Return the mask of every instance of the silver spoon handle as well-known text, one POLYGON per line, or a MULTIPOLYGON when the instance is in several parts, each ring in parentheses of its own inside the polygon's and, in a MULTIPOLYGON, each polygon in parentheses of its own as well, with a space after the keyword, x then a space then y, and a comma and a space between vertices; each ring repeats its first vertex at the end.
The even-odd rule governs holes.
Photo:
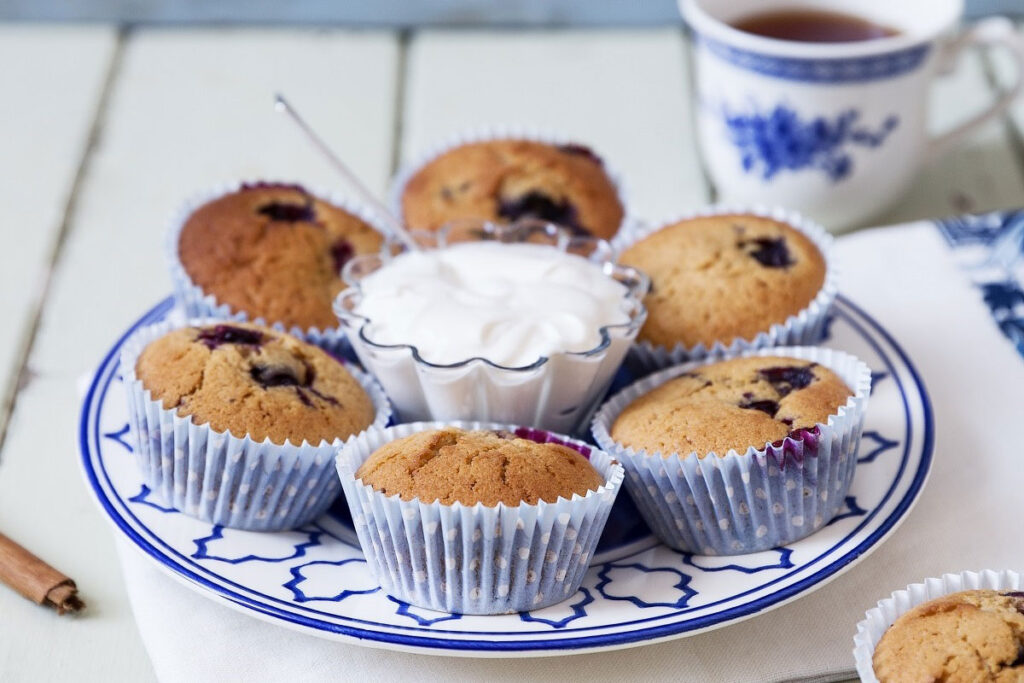
POLYGON ((275 94, 275 107, 277 111, 287 114, 313 144, 327 159, 331 164, 343 177, 348 185, 355 190, 362 200, 374 209, 382 221, 386 223, 393 235, 399 239, 408 250, 418 251, 420 247, 396 217, 365 186, 359 179, 297 112, 281 94, 275 94))

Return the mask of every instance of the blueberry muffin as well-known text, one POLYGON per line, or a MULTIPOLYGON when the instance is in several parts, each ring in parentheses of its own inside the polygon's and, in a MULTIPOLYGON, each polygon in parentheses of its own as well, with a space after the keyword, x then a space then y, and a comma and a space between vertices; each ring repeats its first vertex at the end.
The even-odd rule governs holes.
POLYGON ((200 206, 186 220, 180 231, 177 247, 180 262, 190 280, 206 294, 253 319, 262 318, 270 323, 282 323, 287 327, 327 329, 338 325, 332 310, 333 299, 344 287, 339 270, 352 255, 378 251, 384 239, 368 223, 340 208, 315 197, 298 185, 262 184, 247 185, 200 206))
POLYGON ((195 424, 208 424, 215 430, 259 441, 269 438, 274 444, 331 441, 363 431, 373 423, 375 412, 372 401, 357 380, 332 356, 287 334, 253 324, 220 324, 176 329, 146 345, 135 365, 135 374, 154 399, 162 402, 164 410, 177 410, 178 416, 190 416, 195 424))
POLYGON ((621 263, 641 269, 651 277, 652 287, 645 301, 649 316, 637 339, 670 349, 680 343, 687 348, 702 344, 709 347, 718 342, 726 346, 738 338, 750 340, 806 308, 821 290, 825 280, 826 264, 823 256, 811 239, 786 223, 754 215, 715 215, 684 220, 664 227, 627 248, 620 256, 621 263))
POLYGON ((931 681, 963 682, 992 681, 1024 681, 1024 593, 989 590, 970 590, 949 595, 922 604, 899 617, 886 632, 876 647, 873 657, 874 671, 880 683, 931 681))
POLYGON ((457 502, 467 505, 482 504, 492 506, 502 503, 513 507, 523 503, 533 505, 541 501, 553 503, 560 497, 569 499, 575 494, 582 496, 604 484, 603 478, 580 452, 564 445, 553 443, 540 443, 501 431, 465 431, 454 427, 417 433, 389 442, 374 452, 357 470, 356 475, 363 483, 388 496, 398 494, 403 501, 416 498, 425 503, 437 501, 447 506, 457 502))
POLYGON ((751 445, 759 449, 826 422, 853 393, 832 370, 818 364, 786 357, 751 357, 729 360, 699 367, 663 384, 629 404, 615 419, 610 433, 614 441, 634 449, 663 455, 696 453, 700 458, 712 452, 723 456, 733 449, 743 454, 751 445))
POLYGON ((616 186, 606 172, 600 158, 587 148, 579 145, 556 145, 513 139, 470 143, 449 150, 421 167, 405 184, 400 200, 403 217, 410 227, 434 230, 455 219, 479 219, 497 222, 509 222, 524 218, 535 218, 559 224, 580 234, 609 239, 617 232, 625 214, 616 186))

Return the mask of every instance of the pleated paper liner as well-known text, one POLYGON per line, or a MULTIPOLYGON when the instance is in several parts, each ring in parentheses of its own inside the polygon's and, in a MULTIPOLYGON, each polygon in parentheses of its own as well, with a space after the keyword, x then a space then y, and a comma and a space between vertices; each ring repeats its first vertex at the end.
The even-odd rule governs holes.
POLYGON ((828 421, 776 445, 752 446, 742 453, 732 450, 722 456, 715 454, 651 454, 617 443, 610 434, 615 419, 633 401, 668 381, 716 359, 673 366, 634 383, 608 400, 598 411, 592 423, 593 434, 599 446, 624 465, 626 472, 626 487, 651 530, 666 544, 681 551, 711 555, 730 555, 756 552, 797 541, 822 527, 837 514, 852 483, 871 381, 869 367, 849 353, 814 347, 785 347, 746 352, 740 356, 775 356, 800 359, 829 368, 847 384, 853 394, 828 421))
POLYGON ((348 440, 337 458, 338 470, 363 552, 370 569, 386 593, 411 604, 440 611, 468 614, 502 614, 541 608, 567 599, 578 590, 622 482, 623 468, 605 453, 585 443, 545 431, 503 424, 475 422, 420 422, 369 431, 348 440), (606 481, 597 490, 548 503, 484 506, 401 500, 397 494, 389 497, 356 479, 357 469, 371 454, 386 443, 419 432, 448 426, 466 429, 507 430, 534 441, 564 443, 584 454, 606 481))

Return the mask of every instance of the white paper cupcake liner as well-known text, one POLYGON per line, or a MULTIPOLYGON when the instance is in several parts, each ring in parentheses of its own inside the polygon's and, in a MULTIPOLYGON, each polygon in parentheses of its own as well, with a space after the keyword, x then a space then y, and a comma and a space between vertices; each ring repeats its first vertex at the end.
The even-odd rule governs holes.
POLYGON ((426 151, 418 155, 409 163, 403 165, 392 181, 389 197, 389 205, 394 215, 405 221, 402 205, 402 197, 406 184, 422 167, 448 151, 467 144, 500 140, 524 140, 552 145, 580 144, 585 146, 601 159, 604 170, 616 189, 620 204, 623 208, 623 219, 616 233, 632 232, 631 227, 636 220, 631 213, 627 190, 623 177, 600 151, 593 148, 584 141, 561 133, 535 127, 520 125, 494 124, 480 126, 453 134, 429 147, 426 151))
POLYGON ((612 248, 617 256, 630 246, 665 227, 683 220, 699 217, 734 214, 749 214, 769 218, 789 225, 806 235, 815 245, 823 256, 826 266, 825 280, 819 292, 803 310, 750 339, 737 338, 728 343, 716 342, 709 347, 702 343, 692 347, 679 343, 670 348, 643 341, 635 343, 627 359, 627 366, 638 376, 672 365, 704 359, 736 355, 750 350, 778 346, 813 345, 820 342, 829 311, 837 295, 837 270, 832 251, 833 238, 822 226, 792 211, 758 205, 749 206, 716 205, 677 215, 654 225, 644 225, 634 221, 612 240, 612 248))
POLYGON ((979 572, 967 571, 956 574, 945 574, 940 578, 928 578, 924 582, 910 585, 906 589, 893 592, 890 597, 879 601, 875 607, 867 611, 863 620, 858 623, 853 652, 859 677, 864 683, 878 683, 872 663, 875 648, 885 632, 901 615, 921 604, 946 595, 968 590, 983 590, 1016 591, 1024 590, 1024 578, 1019 572, 1008 570, 984 570, 979 572))
MULTIPOLYGON (((391 255, 387 244, 379 256, 364 255, 351 260, 343 273, 350 287, 339 294, 334 306, 360 363, 383 385, 401 421, 440 420, 477 420, 529 425, 568 434, 585 423, 603 397, 647 316, 642 301, 650 282, 640 271, 612 263, 607 242, 594 238, 567 238, 567 229, 545 223, 545 230, 551 229, 552 247, 564 250, 588 242, 604 245, 599 261, 606 274, 624 284, 623 307, 629 314, 629 321, 600 328, 600 341, 592 350, 553 352, 524 367, 505 367, 478 356, 442 366, 423 359, 417 347, 406 344, 378 344, 365 332, 373 321, 355 312, 362 295, 358 279, 352 272, 358 270, 361 278, 385 264, 391 255)), ((529 231, 533 223, 492 224, 481 222, 492 238, 522 236, 521 230, 529 231)), ((444 248, 448 227, 427 234, 438 248, 444 248)))
POLYGON ((426 422, 399 425, 385 430, 371 430, 348 440, 337 457, 338 470, 362 549, 368 565, 386 593, 411 604, 439 611, 467 614, 496 614, 537 609, 565 600, 578 591, 623 479, 623 468, 607 454, 580 441, 544 431, 494 423, 466 422, 426 422), (448 426, 470 429, 508 430, 535 441, 564 443, 582 452, 605 479, 605 484, 581 497, 560 498, 554 503, 484 506, 401 500, 398 495, 387 497, 354 477, 360 465, 383 444, 413 433, 448 426))
POLYGON ((729 555, 755 552, 787 544, 813 533, 831 520, 841 507, 853 478, 871 381, 870 369, 854 356, 830 349, 810 347, 785 347, 745 352, 741 356, 777 356, 801 359, 827 367, 837 374, 854 393, 825 424, 817 424, 817 434, 810 432, 798 439, 788 437, 778 446, 751 447, 743 453, 731 450, 722 457, 712 453, 700 458, 696 453, 664 457, 620 445, 609 435, 615 419, 634 400, 671 379, 716 359, 670 367, 631 385, 607 401, 593 418, 593 434, 599 446, 623 464, 627 474, 626 487, 649 527, 664 543, 678 550, 707 555, 729 555))
MULTIPOLYGON (((219 302, 213 294, 207 293, 192 281, 180 260, 178 246, 181 232, 190 215, 201 206, 219 197, 238 191, 243 185, 270 184, 293 184, 283 181, 252 180, 224 183, 192 196, 182 204, 172 216, 167 229, 165 241, 165 254, 173 284, 175 299, 188 318, 217 318, 222 320, 249 321, 283 331, 322 348, 339 357, 355 358, 341 328, 337 327, 322 329, 312 327, 305 329, 295 326, 287 328, 280 321, 268 321, 261 317, 252 318, 248 312, 233 309, 229 304, 219 302)), ((305 188, 312 196, 332 204, 368 223, 386 238, 391 236, 391 232, 370 208, 354 200, 335 193, 313 188, 305 188)))
MULTIPOLYGON (((135 441, 135 457, 146 485, 179 511, 211 523, 242 529, 266 531, 294 528, 319 517, 338 496, 340 488, 333 470, 333 459, 343 439, 295 445, 287 441, 281 446, 268 439, 260 441, 214 430, 208 423, 196 424, 190 416, 180 417, 175 409, 168 410, 145 389, 135 373, 136 362, 146 345, 181 325, 163 322, 140 329, 124 343, 120 357, 122 378, 127 394, 131 428, 135 441)), ((374 423, 366 429, 380 429, 387 425, 391 415, 390 405, 383 391, 372 378, 347 364, 346 369, 354 376, 371 398, 375 409, 374 423)), ((189 327, 224 322, 208 318, 188 320, 189 327)))

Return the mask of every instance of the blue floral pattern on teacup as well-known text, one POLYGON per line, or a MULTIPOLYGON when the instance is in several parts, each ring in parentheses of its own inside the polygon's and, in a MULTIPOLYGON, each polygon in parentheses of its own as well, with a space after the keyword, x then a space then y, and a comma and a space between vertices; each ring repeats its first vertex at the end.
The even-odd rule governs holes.
POLYGON ((853 159, 848 149, 852 146, 875 148, 881 146, 899 123, 899 116, 890 113, 876 128, 860 124, 860 110, 848 109, 831 118, 820 116, 804 119, 793 109, 780 103, 769 112, 749 111, 735 113, 723 108, 722 115, 729 139, 739 152, 742 169, 748 173, 759 173, 763 180, 770 180, 780 172, 819 168, 831 182, 838 182, 849 176, 853 168, 853 159))

